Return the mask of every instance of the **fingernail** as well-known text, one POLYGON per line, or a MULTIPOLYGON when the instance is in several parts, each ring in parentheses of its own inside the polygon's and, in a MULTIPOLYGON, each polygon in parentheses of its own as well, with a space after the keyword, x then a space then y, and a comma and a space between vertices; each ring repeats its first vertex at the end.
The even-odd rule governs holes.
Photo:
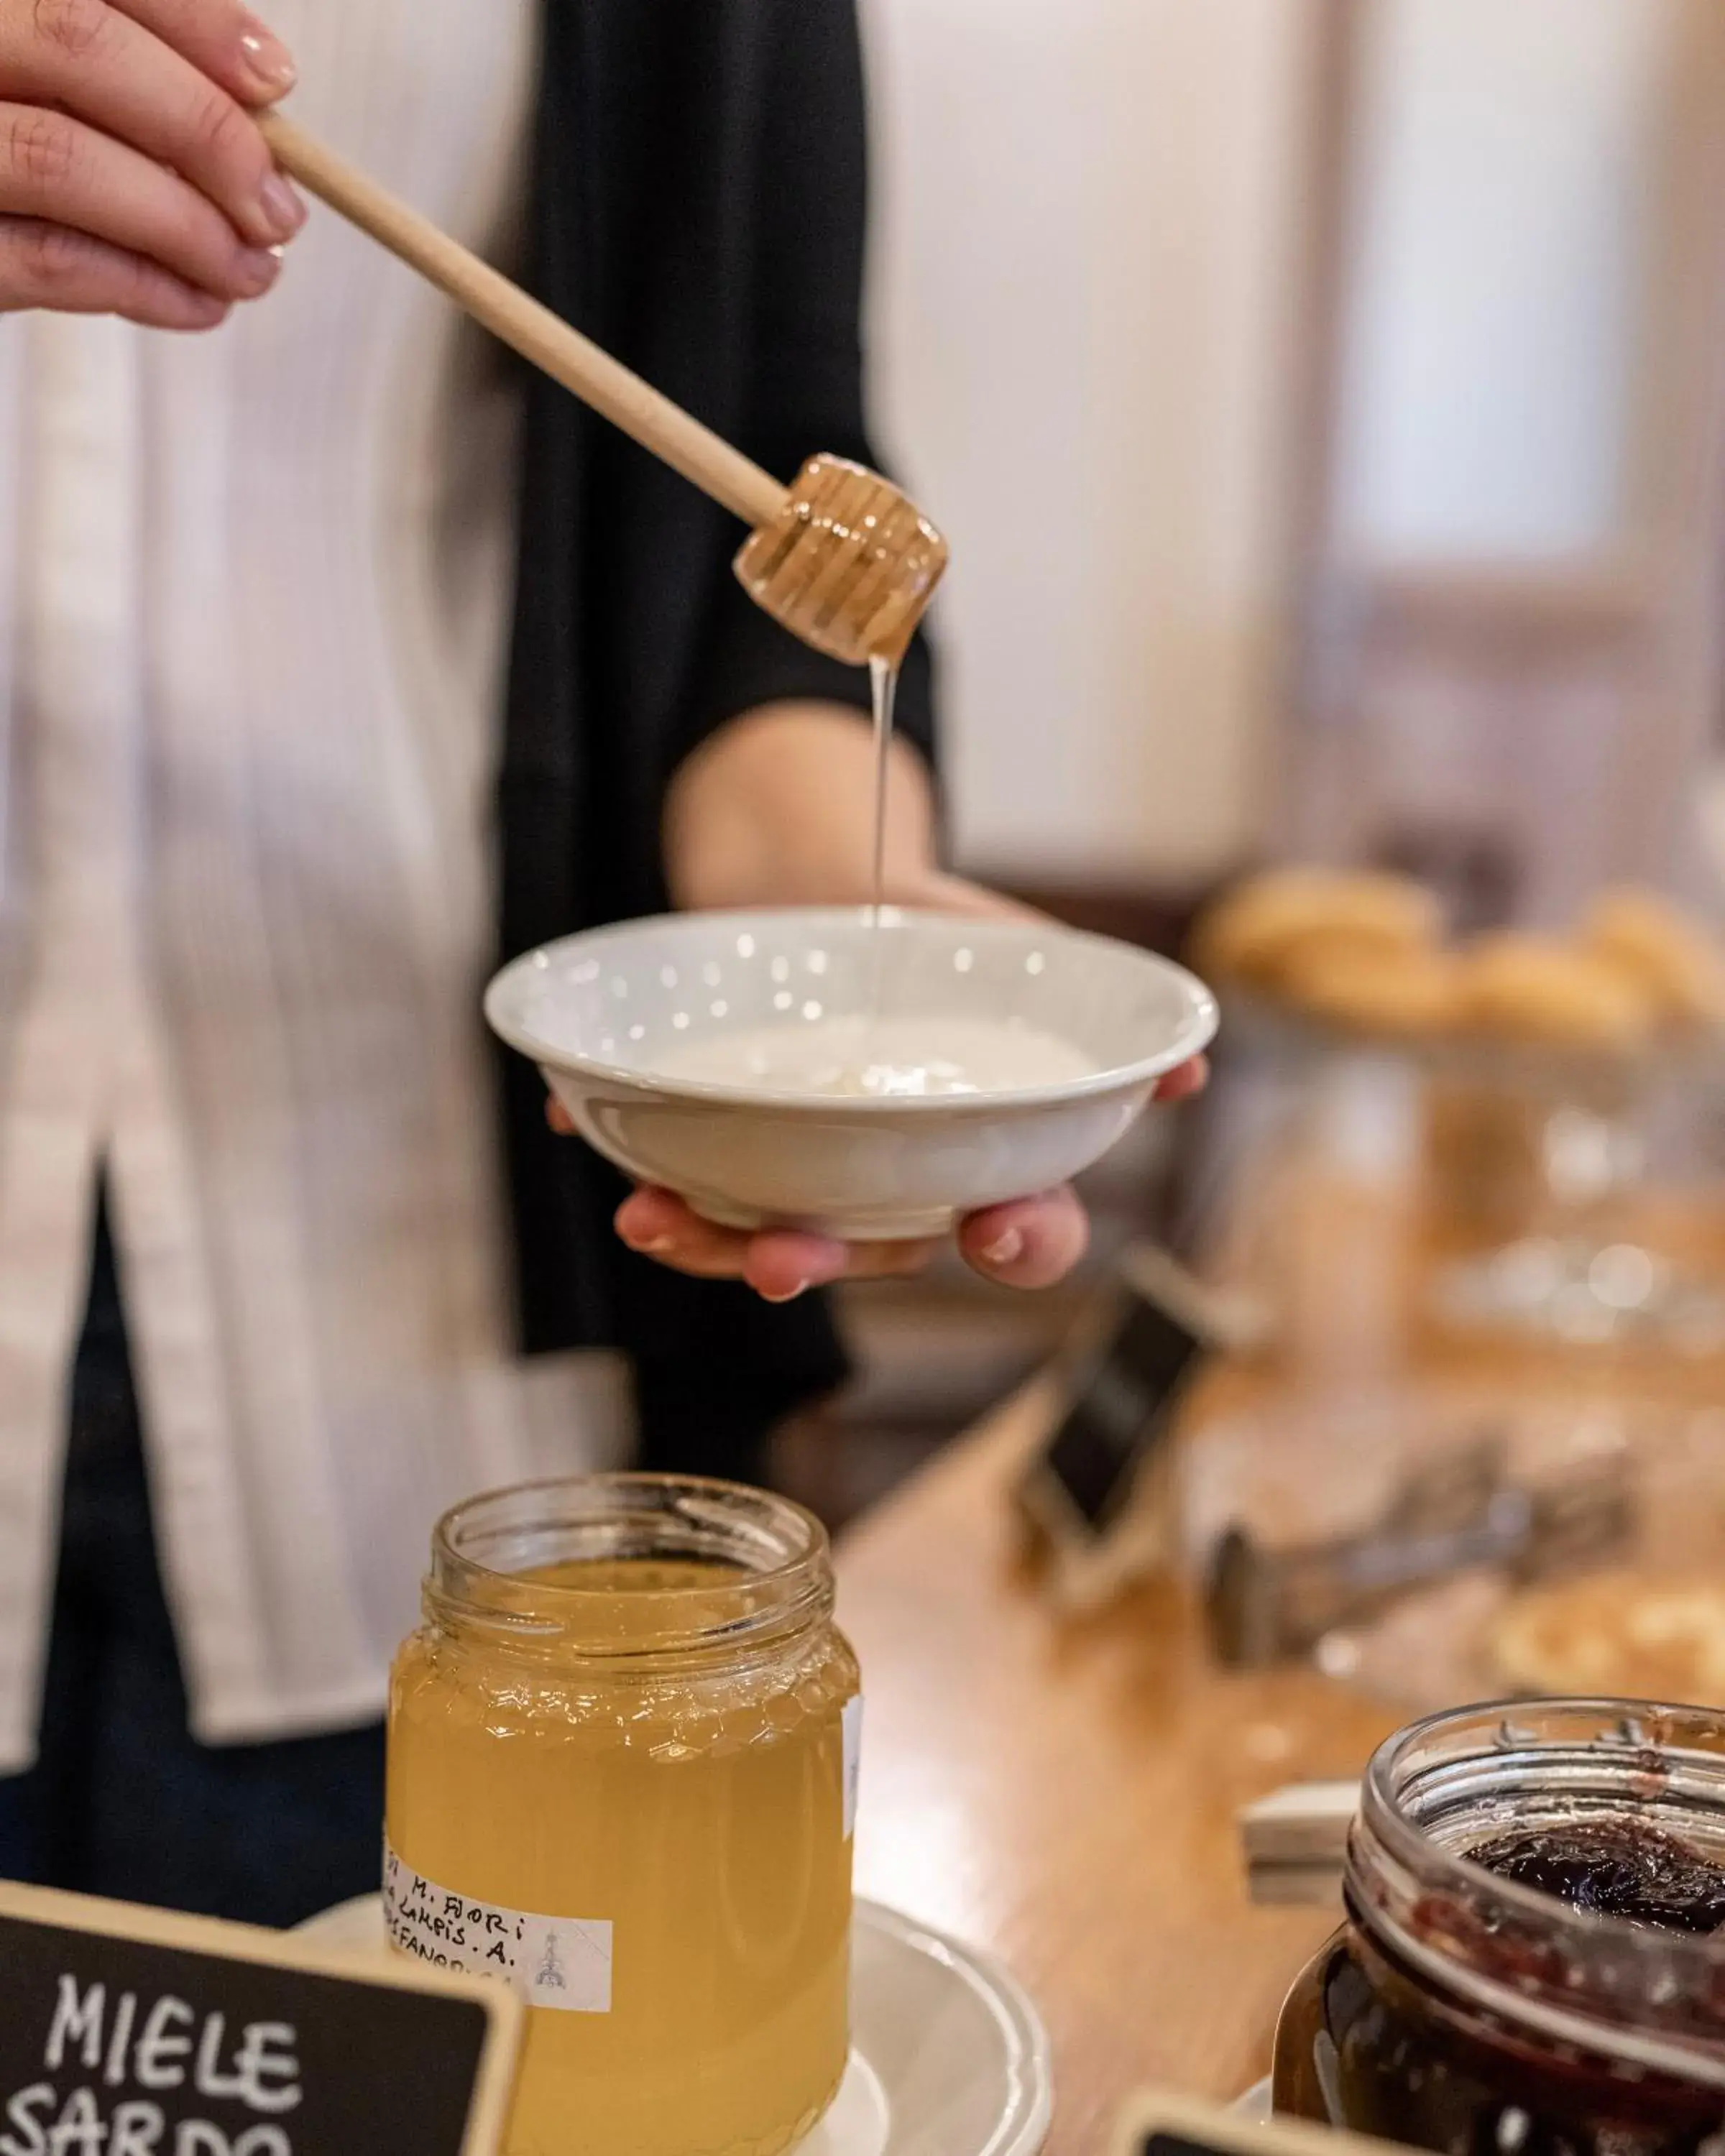
POLYGON ((280 173, 272 171, 263 181, 259 189, 259 203, 268 228, 285 239, 295 234, 305 223, 307 213, 304 203, 292 186, 280 173))
POLYGON ((780 1292, 760 1291, 763 1301, 772 1305, 783 1305, 796 1301, 807 1291, 811 1283, 803 1280, 788 1291, 780 1292))
POLYGON ((995 1267, 1004 1267, 1013 1263, 1022 1255, 1024 1245, 1024 1236, 1020 1229, 1014 1228, 1007 1230, 993 1243, 984 1248, 981 1254, 984 1263, 995 1267))
POLYGON ((187 305, 187 326, 193 328, 214 327, 226 317, 228 311, 228 303, 214 295, 199 293, 188 296, 187 305))
POLYGON ((263 94, 277 96, 292 87, 297 80, 296 66, 285 45, 255 17, 247 17, 239 40, 243 65, 263 94))
POLYGON ((236 267, 236 283, 243 292, 254 296, 262 294, 272 285, 281 270, 281 257, 278 251, 271 249, 247 249, 239 256, 236 267))

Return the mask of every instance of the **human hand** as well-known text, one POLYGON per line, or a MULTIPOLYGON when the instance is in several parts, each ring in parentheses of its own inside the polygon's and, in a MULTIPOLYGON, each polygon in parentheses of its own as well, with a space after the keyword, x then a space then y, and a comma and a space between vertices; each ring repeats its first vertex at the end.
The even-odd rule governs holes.
MULTIPOLYGON (((626 1199, 615 1215, 616 1230, 629 1248, 697 1277, 742 1279, 768 1301, 788 1302, 813 1286, 836 1281, 913 1274, 924 1267, 940 1246, 933 1241, 845 1244, 831 1238, 783 1229, 747 1234, 712 1224, 698 1216, 675 1193, 640 1187, 626 1199)), ((1089 1235, 1088 1217, 1071 1188, 1010 1201, 968 1215, 957 1228, 957 1246, 968 1264, 983 1277, 1010 1287, 1030 1291, 1052 1286, 1066 1275, 1085 1254, 1089 1235)), ((1208 1072, 1201 1057, 1167 1075, 1158 1086, 1157 1098, 1171 1102, 1200 1091, 1208 1072)), ((572 1127, 555 1102, 551 1104, 553 1127, 572 1127)))
POLYGON ((278 39, 234 0, 0 0, 0 311, 31 308, 119 315, 143 325, 179 331, 214 326, 234 303, 268 291, 280 272, 280 250, 304 225, 305 206, 277 168, 249 113, 283 95, 294 82, 293 62, 278 39))

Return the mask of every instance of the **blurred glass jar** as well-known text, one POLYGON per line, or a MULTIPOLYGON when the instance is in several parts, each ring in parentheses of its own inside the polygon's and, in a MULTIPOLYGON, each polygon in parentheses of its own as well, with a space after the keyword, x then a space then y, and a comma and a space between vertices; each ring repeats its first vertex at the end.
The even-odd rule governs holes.
POLYGON ((422 1628, 403 1644, 393 1671, 389 1731, 386 1909, 393 1943, 425 1959, 508 1976, 531 2010, 507 2148, 513 2156, 678 2156, 701 2148, 768 2156, 809 2130, 834 2096, 846 2065, 852 1822, 860 1703, 855 1657, 832 1622, 834 1589, 825 1531, 799 1507, 735 1485, 622 1474, 534 1485, 479 1497, 449 1513, 435 1529, 422 1628))
POLYGON ((1437 2151, 1568 2152, 1574 2156, 1673 2156, 1713 2144, 1725 2116, 1725 1939, 1591 1913, 1467 1861, 1466 1851, 1517 1831, 1542 1835, 1568 1824, 1620 1828, 1626 1846, 1651 1825, 1725 1866, 1725 1713, 1635 1702, 1561 1701, 1461 1709, 1411 1726, 1380 1748, 1368 1769, 1345 1869, 1347 1920, 1301 1976, 1285 2004, 1275 2044, 1276 2110, 1437 2151))

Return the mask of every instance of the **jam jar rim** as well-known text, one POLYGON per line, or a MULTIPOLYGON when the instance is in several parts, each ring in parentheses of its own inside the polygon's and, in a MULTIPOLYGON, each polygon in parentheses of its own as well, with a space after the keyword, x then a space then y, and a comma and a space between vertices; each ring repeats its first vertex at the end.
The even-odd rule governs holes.
MULTIPOLYGON (((1530 1719, 1598 1722, 1592 1748, 1625 1780, 1656 1774, 1667 1789, 1689 1763, 1708 1762, 1725 1789, 1725 1709, 1601 1697, 1498 1698, 1441 1711, 1410 1723, 1380 1744, 1368 1762, 1348 1849, 1343 1894, 1351 1920, 1378 1933, 1412 1969, 1557 2041, 1604 2048, 1644 2064, 1725 2087, 1725 2010, 1714 2030, 1676 2011, 1684 2000, 1725 2001, 1725 1932, 1694 1935, 1583 1910, 1493 1871, 1429 1832, 1406 1808, 1419 1781, 1396 1778, 1425 1744, 1472 1726, 1497 1732, 1490 1749, 1455 1754, 1457 1766, 1500 1757, 1507 1771, 1541 1748, 1525 1725, 1530 1719), (1481 1920, 1471 1943, 1504 1964, 1500 1969, 1471 1964, 1438 1913, 1446 1907, 1481 1920), (1526 1968, 1508 1974, 1512 1940, 1543 1943, 1563 1962, 1558 1980, 1526 1968), (1659 1742, 1648 1730, 1701 1724, 1720 1732, 1716 1752, 1659 1742)), ((1551 1746, 1551 1760, 1572 1759, 1590 1748, 1579 1734, 1569 1747, 1551 1746)))
POLYGON ((834 1601, 829 1536, 809 1509, 779 1494, 719 1478, 647 1471, 618 1470, 536 1479, 475 1493, 446 1510, 433 1527, 430 1563, 423 1589, 427 1614, 439 1625, 459 1627, 499 1647, 537 1655, 553 1650, 583 1661, 631 1664, 774 1648, 829 1615, 834 1601), (657 1548, 629 1550, 627 1555, 713 1556, 734 1565, 735 1576, 716 1582, 651 1587, 630 1594, 635 1611, 648 1603, 667 1619, 660 1632, 607 1638, 599 1620, 617 1604, 617 1589, 536 1581, 531 1612, 486 1602, 471 1591, 521 1579, 521 1569, 486 1562, 460 1542, 462 1528, 480 1529, 490 1521, 493 1543, 511 1532, 554 1537, 559 1529, 675 1522, 683 1532, 657 1548), (778 1527, 787 1545, 764 1563, 751 1561, 764 1547, 759 1534, 751 1548, 740 1531, 745 1517, 778 1527), (585 1499, 586 1511, 567 1517, 513 1517, 553 1502, 585 1499), (716 1548, 727 1527, 733 1532, 727 1548, 716 1548))

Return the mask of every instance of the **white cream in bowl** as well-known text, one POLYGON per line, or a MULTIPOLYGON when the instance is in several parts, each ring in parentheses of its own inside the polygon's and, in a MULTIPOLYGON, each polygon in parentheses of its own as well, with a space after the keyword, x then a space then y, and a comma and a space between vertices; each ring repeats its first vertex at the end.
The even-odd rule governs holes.
POLYGON ((1214 1000, 1189 973, 1137 948, 1047 924, 886 912, 877 932, 863 908, 660 916, 574 936, 516 960, 490 984, 486 1015, 502 1037, 536 1061, 588 1140, 635 1178, 679 1190, 705 1216, 739 1227, 798 1224, 860 1240, 939 1234, 961 1213, 1052 1187, 1095 1160, 1123 1133, 1165 1072, 1202 1050, 1215 1029, 1214 1000))
POLYGON ((1091 1075, 1096 1065, 1085 1053, 1036 1028, 1009 1021, 942 1016, 879 1018, 861 1013, 701 1035, 670 1050, 658 1064, 663 1075, 784 1095, 848 1098, 962 1096, 1004 1092, 1059 1084, 1091 1075))

